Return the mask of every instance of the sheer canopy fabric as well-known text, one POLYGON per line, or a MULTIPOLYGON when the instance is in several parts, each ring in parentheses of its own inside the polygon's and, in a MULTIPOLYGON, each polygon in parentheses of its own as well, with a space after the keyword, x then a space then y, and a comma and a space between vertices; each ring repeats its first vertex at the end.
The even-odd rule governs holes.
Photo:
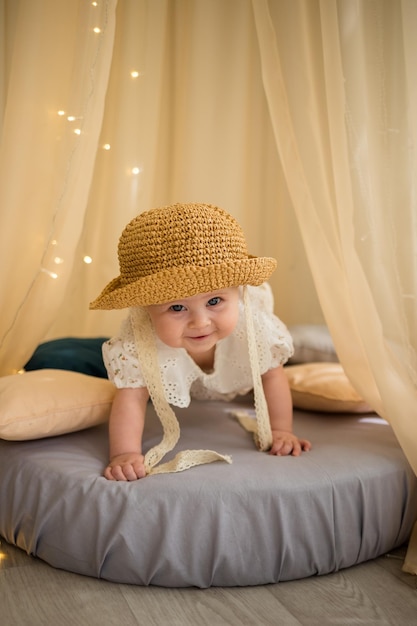
POLYGON ((113 47, 116 0, 102 0, 95 6, 88 2, 36 1, 23 0, 16 2, 2 2, 2 18, 5 22, 3 44, 3 67, 4 83, 0 160, 0 263, 1 271, 0 294, 0 374, 8 374, 22 367, 37 345, 48 333, 68 289, 76 250, 82 235, 101 127, 113 47))
POLYGON ((412 466, 417 473, 416 311, 417 237, 416 185, 417 93, 414 76, 417 56, 417 4, 412 0, 129 0, 89 2, 82 0, 0 0, 2 80, 0 98, 0 267, 0 374, 19 370, 41 340, 59 336, 112 334, 124 314, 88 312, 88 303, 118 271, 116 249, 119 232, 134 215, 153 206, 179 201, 207 201, 232 211, 247 232, 251 252, 278 257, 279 268, 273 280, 278 312, 286 323, 320 323, 325 318, 345 370, 360 393, 391 425, 412 466))
POLYGON ((414 109, 408 79, 417 57, 417 41, 413 47, 409 30, 403 31, 403 23, 417 22, 414 4, 387 2, 326 1, 322 2, 284 1, 278 3, 254 0, 254 11, 261 51, 263 77, 278 149, 324 313, 342 363, 355 386, 374 408, 391 423, 413 467, 417 472, 416 367, 416 254, 417 246, 415 176, 416 169, 414 109))
MULTIPOLYGON (((348 375, 360 393, 378 413, 389 421, 415 473, 417 469, 416 277, 417 249, 415 174, 417 169, 415 112, 417 103, 412 71, 417 59, 417 6, 411 2, 358 2, 354 0, 322 0, 317 2, 252 0, 260 47, 263 78, 276 141, 289 190, 298 219, 319 298, 340 359, 348 375)), ((406 567, 417 573, 415 546, 406 567)))

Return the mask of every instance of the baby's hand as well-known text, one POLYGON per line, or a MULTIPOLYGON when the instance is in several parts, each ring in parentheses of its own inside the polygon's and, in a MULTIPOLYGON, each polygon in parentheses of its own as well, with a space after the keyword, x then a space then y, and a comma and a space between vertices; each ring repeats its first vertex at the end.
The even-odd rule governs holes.
POLYGON ((140 453, 126 453, 118 455, 112 458, 109 464, 104 471, 104 475, 108 480, 125 481, 133 481, 137 479, 145 477, 146 473, 144 463, 144 456, 140 453))
POLYGON ((272 429, 273 443, 269 453, 273 455, 284 456, 288 455, 299 456, 302 451, 307 451, 311 449, 311 444, 309 440, 299 438, 291 432, 275 430, 272 429))

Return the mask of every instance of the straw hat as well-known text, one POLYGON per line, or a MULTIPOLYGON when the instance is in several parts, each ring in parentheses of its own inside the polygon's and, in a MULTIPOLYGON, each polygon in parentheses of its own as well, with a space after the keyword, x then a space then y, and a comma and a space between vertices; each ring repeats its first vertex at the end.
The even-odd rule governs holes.
POLYGON ((248 254, 244 234, 236 220, 223 209, 207 204, 177 204, 152 209, 140 214, 127 225, 119 240, 118 252, 120 275, 109 283, 98 297, 90 305, 90 309, 117 309, 158 304, 234 286, 245 285, 259 285, 268 279, 276 267, 276 260, 268 257, 255 257, 248 254))

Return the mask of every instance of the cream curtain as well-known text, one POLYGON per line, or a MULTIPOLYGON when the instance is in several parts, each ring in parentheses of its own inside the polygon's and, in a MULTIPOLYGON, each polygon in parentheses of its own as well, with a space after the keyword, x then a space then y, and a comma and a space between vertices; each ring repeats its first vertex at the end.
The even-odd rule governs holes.
MULTIPOLYGON (((411 465, 417 474, 417 377, 416 290, 417 266, 416 129, 417 91, 413 74, 417 58, 417 3, 412 1, 304 0, 252 0, 261 53, 263 78, 277 146, 325 317, 344 368, 355 386, 376 410, 389 421, 411 465)), ((417 574, 417 530, 416 526, 413 552, 405 566, 417 574)))
POLYGON ((89 2, 53 0, 23 0, 1 3, 2 32, 2 116, 0 158, 0 262, 1 272, 0 295, 1 309, 0 316, 0 374, 10 373, 21 368, 38 343, 44 338, 55 318, 68 288, 78 243, 82 232, 103 116, 105 97, 112 54, 115 24, 116 0, 101 0, 96 6, 89 2))
POLYGON ((417 304, 416 298, 417 255, 416 154, 414 148, 417 139, 415 113, 417 106, 413 69, 417 60, 417 6, 416 2, 337 0, 310 1, 294 0, 272 2, 253 0, 254 10, 261 49, 263 77, 277 145, 325 316, 344 367, 357 388, 378 412, 390 421, 412 465, 417 473, 417 422, 415 414, 417 404, 416 337, 417 304))
POLYGON ((0 0, 0 60, 3 78, 0 84, 0 373, 4 375, 20 369, 40 341, 57 336, 112 334, 124 314, 88 312, 88 303, 117 272, 116 244, 121 230, 134 215, 153 206, 178 201, 208 201, 230 210, 241 222, 253 253, 277 256, 280 266, 273 280, 278 313, 286 323, 320 323, 325 318, 346 371, 358 390, 391 424, 411 464, 417 473, 416 368, 416 124, 417 96, 414 75, 416 58, 417 2, 405 0, 118 0, 0 0))

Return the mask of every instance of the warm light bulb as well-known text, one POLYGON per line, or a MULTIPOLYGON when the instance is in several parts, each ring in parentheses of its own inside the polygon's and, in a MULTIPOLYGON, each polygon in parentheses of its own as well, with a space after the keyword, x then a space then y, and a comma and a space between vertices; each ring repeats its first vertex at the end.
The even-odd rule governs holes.
POLYGON ((132 171, 131 169, 133 175, 138 175, 140 172, 141 171, 139 167, 134 167, 133 169, 132 167, 132 171))
POLYGON ((132 78, 136 78, 139 77, 139 72, 135 70, 133 71, 131 71, 131 76, 132 78))
POLYGON ((89 264, 93 263, 92 262, 92 258, 90 256, 86 255, 83 258, 84 263, 89 264))
POLYGON ((56 113, 60 116, 64 116, 65 115, 65 111, 64 110, 60 110, 56 113))
POLYGON ((81 129, 77 128, 76 130, 75 128, 73 132, 78 135, 82 134, 81 133, 81 129))
POLYGON ((58 278, 58 274, 54 273, 56 272, 50 272, 52 271, 45 269, 47 268, 41 268, 41 271, 49 276, 54 279, 58 278))
POLYGON ((107 143, 103 145, 103 149, 105 150, 109 150, 111 149, 111 145, 107 143))
POLYGON ((92 6, 96 7, 97 5, 98 7, 98 2, 94 1, 92 2, 92 6))
POLYGON ((98 34, 99 32, 100 34, 101 30, 99 27, 95 27, 93 30, 94 32, 98 34))
POLYGON ((64 261, 60 256, 59 258, 58 256, 54 258, 54 263, 58 265, 64 263, 64 261))
POLYGON ((67 118, 68 122, 69 120, 70 122, 75 120, 77 118, 74 116, 68 116, 67 118))

